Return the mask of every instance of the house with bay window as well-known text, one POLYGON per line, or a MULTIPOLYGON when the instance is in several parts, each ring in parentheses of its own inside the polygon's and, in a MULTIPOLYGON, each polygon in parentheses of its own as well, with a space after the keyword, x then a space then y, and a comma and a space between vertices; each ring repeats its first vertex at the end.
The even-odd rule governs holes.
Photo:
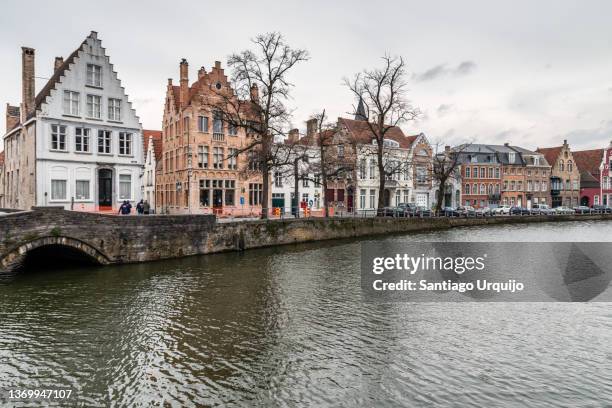
POLYGON ((143 168, 143 149, 142 126, 96 32, 92 31, 79 46, 65 59, 56 56, 50 78, 37 94, 35 87, 35 49, 22 47, 22 103, 18 106, 7 106, 7 129, 4 139, 7 165, 6 184, 7 195, 6 206, 13 208, 27 209, 32 206, 57 206, 82 211, 116 211, 124 200, 135 202, 141 199, 142 190, 140 185, 143 168))

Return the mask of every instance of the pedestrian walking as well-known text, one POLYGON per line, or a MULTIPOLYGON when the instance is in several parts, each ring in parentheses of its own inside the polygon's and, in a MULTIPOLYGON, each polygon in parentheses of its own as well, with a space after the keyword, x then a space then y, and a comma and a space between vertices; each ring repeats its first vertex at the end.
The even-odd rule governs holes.
POLYGON ((143 211, 144 215, 149 215, 150 213, 150 204, 145 200, 143 204, 143 211))
POLYGON ((138 203, 136 207, 137 213, 139 215, 143 215, 144 211, 144 204, 142 198, 139 203, 138 203))

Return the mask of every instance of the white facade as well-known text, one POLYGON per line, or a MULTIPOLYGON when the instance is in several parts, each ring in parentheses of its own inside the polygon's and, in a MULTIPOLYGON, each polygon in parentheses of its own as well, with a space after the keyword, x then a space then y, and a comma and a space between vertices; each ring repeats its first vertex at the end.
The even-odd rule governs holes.
MULTIPOLYGON (((311 210, 314 215, 318 215, 317 212, 322 211, 323 206, 322 185, 316 181, 316 172, 315 168, 319 162, 320 153, 317 148, 304 146, 300 146, 299 151, 300 155, 306 154, 308 157, 308 163, 301 159, 298 164, 298 196, 298 205, 303 213, 303 207, 305 206, 311 210)), ((278 208, 283 208, 284 214, 292 214, 292 202, 295 190, 294 176, 295 170, 293 165, 288 164, 276 169, 272 174, 272 206, 278 208)), ((292 155, 298 154, 294 151, 292 155)))
POLYGON ((46 206, 51 205, 85 211, 116 210, 125 199, 135 203, 142 198, 143 146, 142 127, 114 70, 96 33, 92 32, 73 56, 67 60, 69 64, 36 113, 36 205, 46 206))
MULTIPOLYGON (((412 203, 430 208, 433 202, 433 196, 429 176, 425 176, 423 183, 418 182, 420 176, 418 171, 420 166, 414 158, 420 153, 415 151, 415 146, 423 143, 428 144, 425 136, 421 134, 412 144, 410 148, 402 148, 391 140, 385 140, 384 159, 385 163, 389 162, 396 163, 390 165, 390 169, 395 169, 385 182, 385 191, 384 206, 394 207, 402 203, 412 203)), ((379 181, 376 149, 374 145, 359 145, 357 149, 355 207, 358 211, 373 212, 377 209, 379 190, 379 181)), ((432 162, 424 156, 423 161, 432 162)))
POLYGON ((143 191, 143 199, 149 203, 152 211, 156 208, 155 205, 156 191, 155 193, 156 179, 155 181, 157 162, 155 152, 155 147, 153 137, 151 135, 146 142, 146 152, 142 185, 143 191))

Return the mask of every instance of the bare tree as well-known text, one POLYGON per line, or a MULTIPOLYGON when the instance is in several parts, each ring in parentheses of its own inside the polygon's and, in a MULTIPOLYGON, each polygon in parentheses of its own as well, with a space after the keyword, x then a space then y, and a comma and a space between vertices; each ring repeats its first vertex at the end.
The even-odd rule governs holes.
MULTIPOLYGON (((352 80, 344 79, 345 84, 361 103, 364 109, 359 112, 368 126, 376 142, 376 153, 379 178, 379 184, 378 211, 384 207, 384 195, 386 179, 389 174, 390 168, 385 162, 385 141, 390 130, 406 121, 413 120, 419 115, 419 111, 410 106, 406 98, 406 83, 405 79, 406 73, 404 60, 400 57, 392 57, 388 55, 383 58, 383 67, 358 73, 352 80)), ((358 113, 356 108, 354 114, 358 113)))
POLYGON ((465 151, 471 145, 468 143, 463 143, 454 148, 450 148, 450 146, 444 146, 443 152, 441 149, 442 143, 436 143, 433 156, 432 179, 438 186, 438 190, 436 199, 437 201, 435 210, 439 212, 441 211, 445 196, 447 183, 454 179, 459 181, 460 177, 461 153, 465 151))
POLYGON ((261 173, 263 184, 261 202, 262 207, 261 218, 268 218, 268 204, 270 196, 270 173, 273 169, 286 164, 287 156, 283 150, 282 155, 275 141, 278 137, 284 137, 289 126, 292 113, 286 104, 290 96, 290 89, 293 85, 288 81, 288 73, 297 63, 308 60, 309 56, 307 50, 291 48, 280 33, 272 32, 256 36, 252 41, 253 49, 230 55, 228 65, 232 70, 232 93, 221 89, 216 93, 218 97, 211 100, 212 109, 230 126, 244 129, 247 135, 247 144, 233 154, 248 153, 249 170, 261 173))
POLYGON ((321 113, 313 115, 312 118, 316 120, 316 133, 314 142, 318 148, 319 152, 319 161, 311 168, 311 172, 316 180, 321 183, 323 196, 323 204, 325 217, 329 217, 329 203, 327 198, 328 182, 334 179, 346 178, 347 175, 353 173, 355 169, 355 162, 349 157, 337 157, 336 150, 339 144, 345 144, 345 141, 339 141, 336 136, 339 134, 337 123, 331 124, 327 122, 326 110, 324 108, 321 113))

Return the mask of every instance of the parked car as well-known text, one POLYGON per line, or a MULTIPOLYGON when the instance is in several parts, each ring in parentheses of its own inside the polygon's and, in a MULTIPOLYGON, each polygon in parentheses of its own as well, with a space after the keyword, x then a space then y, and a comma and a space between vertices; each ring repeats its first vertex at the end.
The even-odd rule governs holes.
POLYGON ((482 207, 475 210, 476 216, 483 216, 481 217, 491 216, 492 214, 491 209, 488 207, 482 207))
POLYGON ((568 207, 563 206, 559 206, 554 209, 555 213, 559 215, 566 215, 575 214, 574 210, 568 207))
POLYGON ((474 208, 470 206, 460 206, 455 210, 458 212, 459 216, 468 217, 472 217, 476 216, 476 213, 474 208))
POLYGON ((432 215, 432 211, 428 208, 424 206, 418 206, 416 210, 416 211, 415 215, 421 217, 431 217, 432 215))
POLYGON ((396 208, 398 217, 405 217, 414 216, 416 213, 417 208, 416 204, 412 203, 400 203, 396 208))
POLYGON ((459 217, 460 215, 456 208, 452 207, 446 207, 442 208, 441 214, 447 217, 459 217))
POLYGON ((544 204, 533 204, 531 211, 532 214, 537 215, 550 215, 554 214, 554 212, 548 205, 544 204))
POLYGON ((388 217, 392 217, 396 214, 394 213, 396 212, 394 207, 385 207, 383 208, 378 210, 378 214, 382 216, 388 217))
POLYGON ((586 206, 576 206, 578 207, 574 207, 574 212, 577 214, 590 214, 592 209, 586 206))
POLYGON ((502 205, 492 210, 492 213, 495 215, 508 215, 510 212, 510 208, 512 208, 508 205, 502 205))
POLYGON ((510 209, 510 215, 531 215, 531 211, 527 208, 523 207, 513 206, 510 209))
POLYGON ((601 205, 593 205, 592 208, 593 211, 597 213, 602 213, 607 214, 612 213, 612 208, 607 206, 601 205))

